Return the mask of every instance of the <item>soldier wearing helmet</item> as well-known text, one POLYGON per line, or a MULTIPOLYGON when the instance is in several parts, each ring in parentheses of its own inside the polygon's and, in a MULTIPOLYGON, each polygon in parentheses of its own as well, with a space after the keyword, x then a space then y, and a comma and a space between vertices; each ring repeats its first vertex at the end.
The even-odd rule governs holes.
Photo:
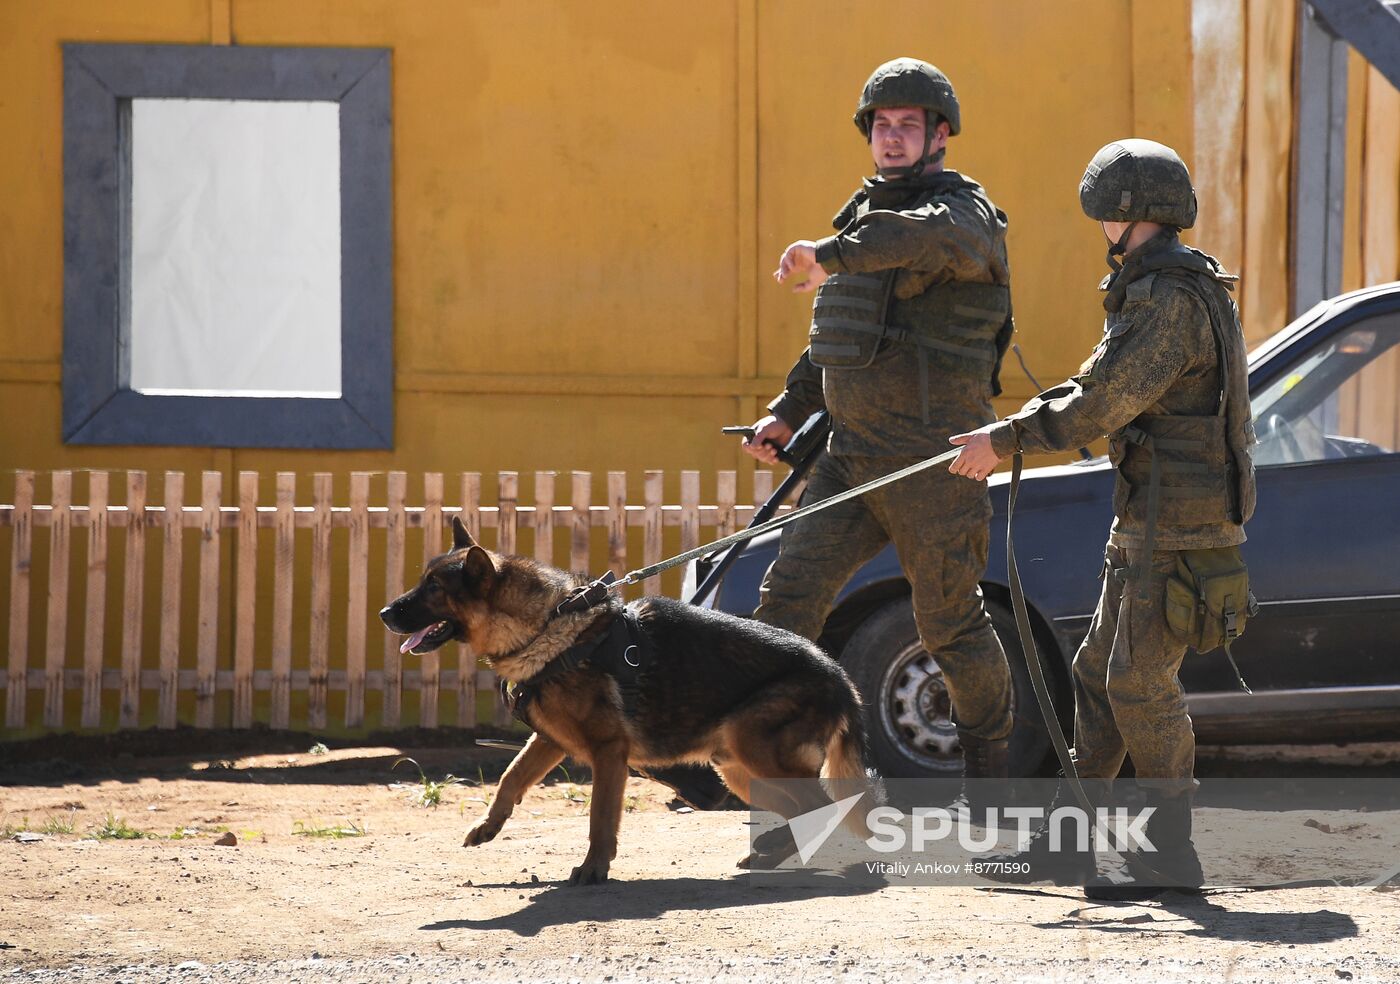
MULTIPOLYGON (((1200 886, 1203 873, 1192 841, 1191 804, 1195 739, 1177 673, 1190 641, 1172 583, 1186 572, 1244 568, 1238 553, 1255 500, 1245 342, 1230 293, 1235 280, 1213 257, 1182 244, 1177 233, 1195 223, 1197 204, 1187 167, 1174 150, 1149 140, 1124 139, 1104 146, 1089 163, 1078 190, 1084 213, 1101 224, 1107 238, 1109 274, 1100 285, 1107 314, 1103 338, 1076 377, 1040 394, 1007 419, 950 439, 964 448, 949 470, 972 478, 1015 452, 1065 451, 1107 434, 1117 472, 1114 521, 1108 537, 1100 603, 1072 666, 1075 703, 1074 762, 1084 779, 1112 780, 1129 754, 1153 811, 1145 830, 1158 851, 1143 867, 1144 856, 1128 856, 1137 884, 1113 886, 1096 879, 1092 852, 1051 851, 1043 829, 1016 859, 1031 862, 1028 880, 1089 881, 1088 895, 1098 898, 1147 897, 1153 885, 1200 886)), ((1188 621, 1194 598, 1184 602, 1188 621)))
MULTIPOLYGON (((869 144, 877 175, 865 181, 834 219, 835 233, 818 241, 800 240, 784 251, 775 278, 816 293, 808 344, 745 449, 761 462, 777 461, 769 442, 782 446, 811 414, 826 408, 833 424, 827 452, 814 467, 803 501, 815 502, 946 449, 946 433, 990 423, 1000 363, 1013 331, 1005 239, 1008 220, 976 182, 943 166, 947 141, 962 129, 958 100, 945 74, 926 62, 902 57, 876 68, 860 95, 853 121, 869 144)), ((943 672, 968 778, 1007 775, 1011 682, 1007 661, 983 604, 979 583, 987 559, 990 506, 987 490, 930 470, 790 525, 783 532, 779 554, 764 579, 756 619, 818 639, 839 590, 855 570, 893 540, 910 583, 918 636, 943 672)), ((919 713, 937 717, 938 710, 916 699, 919 713)))

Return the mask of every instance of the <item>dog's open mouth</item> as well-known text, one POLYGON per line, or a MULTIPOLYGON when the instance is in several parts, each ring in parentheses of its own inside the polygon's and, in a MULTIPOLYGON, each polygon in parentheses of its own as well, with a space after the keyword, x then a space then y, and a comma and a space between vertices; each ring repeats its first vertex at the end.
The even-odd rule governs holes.
POLYGON ((400 653, 408 653, 421 654, 430 652, 440 647, 454 634, 455 626, 450 620, 444 620, 432 624, 414 633, 402 642, 400 648, 400 653))

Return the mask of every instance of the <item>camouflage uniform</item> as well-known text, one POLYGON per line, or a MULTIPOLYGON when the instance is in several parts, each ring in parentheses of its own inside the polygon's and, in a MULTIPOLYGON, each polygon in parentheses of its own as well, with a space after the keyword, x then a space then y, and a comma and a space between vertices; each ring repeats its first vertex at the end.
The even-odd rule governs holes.
MULTIPOLYGON (((839 233, 818 242, 817 259, 831 276, 817 294, 810 343, 788 376, 785 392, 769 405, 774 414, 794 427, 824 407, 832 417, 829 451, 815 466, 803 502, 815 501, 946 450, 948 434, 975 429, 995 420, 990 400, 999 390, 996 373, 1011 332, 1005 216, 977 184, 950 170, 894 180, 868 179, 834 221, 839 233)), ((933 469, 785 527, 778 556, 764 580, 755 618, 816 639, 840 588, 857 568, 892 540, 913 590, 914 612, 922 643, 944 670, 960 729, 977 740, 998 741, 1011 733, 1009 669, 977 587, 987 559, 990 506, 987 488, 933 469)))
POLYGON ((1253 438, 1249 423, 1246 355, 1237 313, 1223 286, 1230 280, 1214 260, 1181 244, 1174 229, 1165 229, 1127 256, 1121 271, 1105 279, 1106 334, 1079 376, 1041 394, 991 431, 992 449, 1004 457, 1015 451, 1062 451, 1110 434, 1118 472, 1114 521, 1106 550, 1103 591, 1088 634, 1073 661, 1076 767, 1084 778, 1112 779, 1130 753, 1141 784, 1167 789, 1193 786, 1194 736, 1177 673, 1187 647, 1169 630, 1164 613, 1165 578, 1176 569, 1178 551, 1238 545, 1245 540, 1243 525, 1253 508, 1253 473, 1246 448, 1253 438), (1159 441, 1161 496, 1148 559, 1149 462, 1132 438, 1153 432, 1159 441), (1174 444, 1162 434, 1195 426, 1218 431, 1219 441, 1174 444), (1221 381, 1219 346, 1228 349, 1229 380, 1221 381))

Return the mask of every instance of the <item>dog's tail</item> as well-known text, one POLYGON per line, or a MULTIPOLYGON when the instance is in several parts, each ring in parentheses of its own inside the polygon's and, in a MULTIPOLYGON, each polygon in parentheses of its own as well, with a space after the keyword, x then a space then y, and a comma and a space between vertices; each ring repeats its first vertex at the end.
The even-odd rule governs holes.
POLYGON ((845 821, 847 827, 859 838, 869 837, 870 832, 865 819, 868 809, 885 802, 884 790, 877 773, 865 764, 866 736, 862 711, 858 697, 852 689, 843 709, 837 728, 829 739, 821 776, 832 799, 840 800, 862 793, 868 794, 868 802, 859 805, 863 808, 848 811, 845 821))

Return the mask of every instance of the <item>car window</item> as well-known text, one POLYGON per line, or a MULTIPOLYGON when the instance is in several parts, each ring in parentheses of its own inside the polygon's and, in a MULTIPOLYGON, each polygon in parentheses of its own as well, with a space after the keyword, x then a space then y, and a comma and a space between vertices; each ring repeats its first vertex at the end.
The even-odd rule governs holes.
POLYGON ((1261 465, 1342 459, 1395 453, 1400 437, 1400 317, 1388 314, 1342 330, 1302 357, 1252 398, 1254 424, 1259 443, 1254 452, 1255 463, 1261 465))

